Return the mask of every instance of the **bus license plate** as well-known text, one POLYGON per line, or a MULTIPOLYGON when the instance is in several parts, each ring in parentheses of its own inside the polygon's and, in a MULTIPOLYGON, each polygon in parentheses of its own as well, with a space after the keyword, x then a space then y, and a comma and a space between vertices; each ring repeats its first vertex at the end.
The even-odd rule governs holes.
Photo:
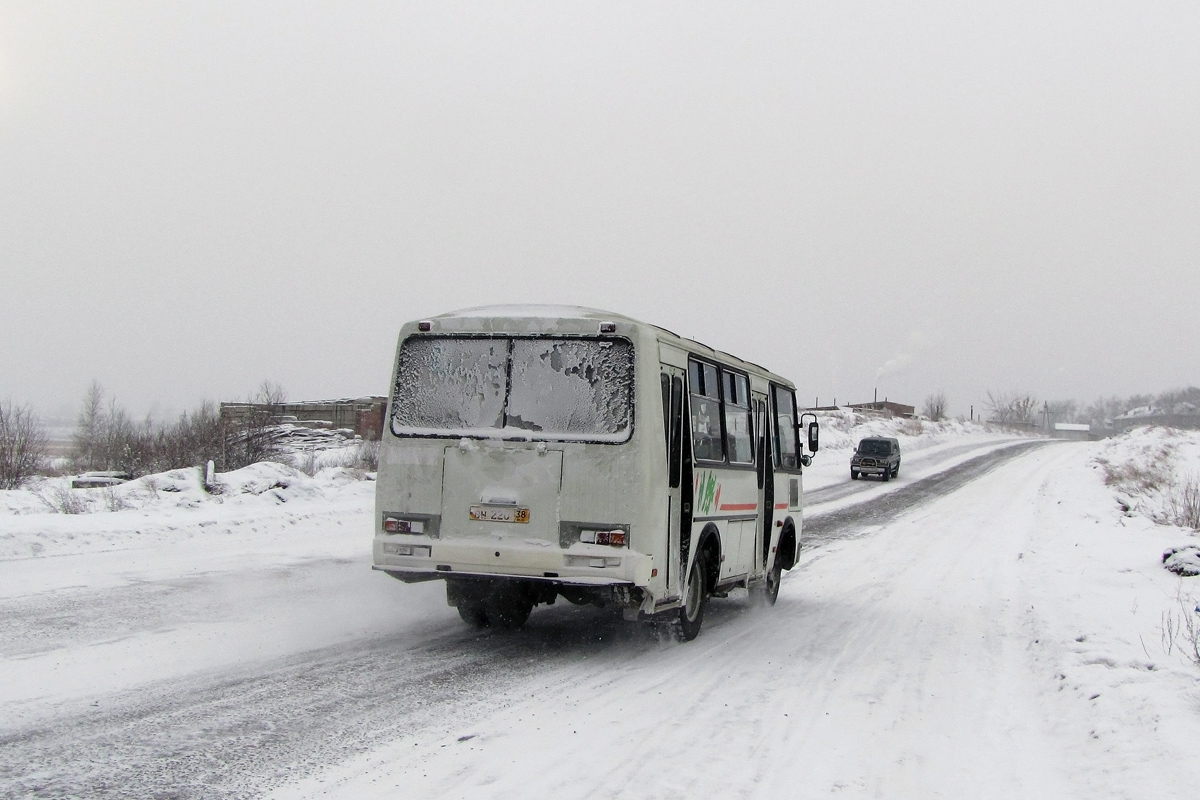
POLYGON ((474 521, 480 521, 514 523, 528 523, 530 515, 529 508, 509 507, 470 506, 470 519, 474 521))

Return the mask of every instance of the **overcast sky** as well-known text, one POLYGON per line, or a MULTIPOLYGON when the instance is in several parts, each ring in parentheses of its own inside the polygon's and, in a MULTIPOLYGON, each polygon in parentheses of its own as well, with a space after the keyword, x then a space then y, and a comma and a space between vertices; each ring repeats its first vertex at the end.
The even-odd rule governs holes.
POLYGON ((994 390, 1024 390, 1050 400, 1148 392, 1200 383, 1200 9, 1196 2, 583 3, 17 2, 0 0, 0 397, 31 403, 45 416, 74 415, 88 383, 96 378, 133 412, 176 412, 201 400, 243 399, 265 378, 280 382, 293 400, 385 393, 399 325, 449 310, 494 302, 582 304, 640 317, 791 376, 804 403, 870 399, 872 391, 916 405, 943 388, 956 415, 994 390))

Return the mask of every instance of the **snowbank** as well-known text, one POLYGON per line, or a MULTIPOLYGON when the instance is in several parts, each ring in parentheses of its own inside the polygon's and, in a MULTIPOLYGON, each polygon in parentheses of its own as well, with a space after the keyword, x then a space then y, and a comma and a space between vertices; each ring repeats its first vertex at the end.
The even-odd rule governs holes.
POLYGON ((959 420, 930 421, 865 414, 847 408, 836 411, 816 412, 821 428, 821 450, 852 451, 863 437, 891 437, 900 440, 902 453, 920 450, 950 441, 964 442, 976 439, 1015 438, 1023 435, 1006 430, 999 430, 982 423, 959 420))
POLYGON ((1195 528, 1198 521, 1194 512, 1198 497, 1188 497, 1189 490, 1194 496, 1200 483, 1200 432, 1155 426, 1141 427, 1104 441, 1094 459, 1094 465, 1102 471, 1104 481, 1114 492, 1116 501, 1129 514, 1143 514, 1159 524, 1195 528))
POLYGON ((295 467, 265 461, 226 473, 218 473, 207 487, 198 468, 181 469, 150 475, 110 488, 72 489, 70 477, 46 478, 30 484, 25 490, 0 491, 0 560, 101 551, 206 535, 216 531, 227 533, 255 521, 280 516, 277 507, 286 504, 291 508, 281 516, 300 517, 348 505, 356 511, 369 508, 374 492, 373 474, 345 467, 324 467, 311 477, 295 467))

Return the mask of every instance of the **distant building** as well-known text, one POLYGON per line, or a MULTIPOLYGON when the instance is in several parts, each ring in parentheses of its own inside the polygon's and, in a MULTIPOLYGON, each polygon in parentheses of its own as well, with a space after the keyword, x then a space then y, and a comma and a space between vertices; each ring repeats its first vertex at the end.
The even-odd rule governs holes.
POLYGON ((1087 424, 1063 423, 1055 423, 1053 427, 1053 434, 1054 438, 1059 439, 1081 441, 1088 441, 1092 439, 1091 426, 1087 424))
POLYGON ((893 402, 886 399, 883 401, 874 401, 866 403, 850 404, 850 408, 859 411, 872 411, 884 413, 889 413, 894 416, 908 417, 911 418, 916 416, 916 411, 915 406, 907 405, 893 402))
POLYGON ((1168 407, 1144 406, 1132 409, 1111 420, 1112 426, 1118 432, 1139 426, 1152 425, 1186 429, 1200 429, 1200 408, 1190 402, 1180 402, 1168 407))
POLYGON ((235 422, 246 418, 255 413, 269 413, 276 423, 290 423, 302 427, 349 431, 367 440, 381 439, 387 402, 385 397, 369 396, 360 398, 276 404, 272 405, 249 403, 220 403, 220 416, 223 423, 235 422))
POLYGON ((826 406, 815 406, 805 410, 810 411, 836 411, 846 408, 861 412, 876 413, 894 416, 912 418, 916 416, 916 410, 914 406, 906 405, 886 400, 873 402, 826 406))

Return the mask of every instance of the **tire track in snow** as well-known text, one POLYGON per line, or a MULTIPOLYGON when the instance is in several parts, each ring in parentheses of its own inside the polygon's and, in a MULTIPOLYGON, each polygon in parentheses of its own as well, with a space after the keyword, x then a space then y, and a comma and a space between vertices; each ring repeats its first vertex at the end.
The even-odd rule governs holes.
MULTIPOLYGON (((434 737, 465 726, 475 716, 496 710, 511 687, 551 667, 621 652, 631 656, 668 646, 651 627, 631 626, 610 612, 557 605, 532 617, 526 630, 514 635, 481 633, 459 626, 424 636, 418 631, 310 652, 238 675, 151 686, 129 694, 106 697, 95 711, 0 735, 0 798, 249 798, 408 733, 425 732, 434 737)), ((739 608, 711 616, 714 629, 738 615, 739 608)))
POLYGON ((860 536, 933 498, 943 496, 955 491, 1013 458, 1051 443, 1039 440, 1021 443, 983 454, 944 471, 925 477, 899 489, 860 503, 823 513, 818 510, 805 515, 802 532, 803 547, 816 547, 832 541, 860 536))
MULTIPOLYGON (((864 478, 859 481, 847 480, 844 472, 842 481, 814 489, 805 489, 804 496, 806 508, 826 503, 846 497, 869 492, 877 492, 880 488, 879 482, 864 478)), ((920 450, 904 457, 902 468, 910 474, 913 469, 924 467, 929 461, 934 465, 948 461, 960 455, 987 448, 995 448, 991 452, 1011 446, 1011 444, 1003 444, 998 448, 993 444, 968 443, 931 452, 927 450, 920 450)), ((938 471, 943 473, 956 467, 948 467, 938 471)))

